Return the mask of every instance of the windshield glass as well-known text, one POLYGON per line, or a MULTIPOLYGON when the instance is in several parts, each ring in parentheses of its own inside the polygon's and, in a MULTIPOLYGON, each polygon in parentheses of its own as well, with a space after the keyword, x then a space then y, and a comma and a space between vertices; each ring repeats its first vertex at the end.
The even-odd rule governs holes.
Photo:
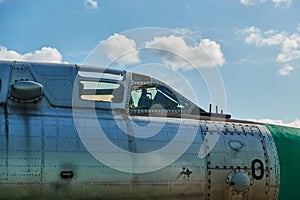
POLYGON ((146 85, 142 86, 134 86, 131 92, 130 108, 135 109, 148 109, 152 108, 153 109, 157 108, 162 107, 165 109, 181 109, 185 107, 180 104, 180 103, 178 99, 175 95, 171 90, 164 86, 158 85, 159 86, 153 85, 146 85))

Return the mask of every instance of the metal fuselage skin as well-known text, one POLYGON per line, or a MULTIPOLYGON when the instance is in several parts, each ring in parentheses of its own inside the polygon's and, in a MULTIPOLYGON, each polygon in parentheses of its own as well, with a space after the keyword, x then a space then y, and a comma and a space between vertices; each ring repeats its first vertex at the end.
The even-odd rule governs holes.
POLYGON ((157 197, 162 198, 173 198, 190 197, 197 199, 277 199, 280 191, 280 159, 272 133, 265 125, 235 120, 208 118, 198 118, 178 115, 190 112, 189 107, 194 105, 174 91, 180 101, 186 102, 180 112, 169 109, 147 111, 130 107, 132 88, 144 86, 168 86, 152 78, 128 72, 109 71, 114 75, 120 73, 122 77, 119 81, 123 89, 121 100, 117 103, 83 100, 80 91, 80 81, 95 81, 95 77, 86 77, 94 71, 90 67, 87 74, 79 76, 79 67, 75 65, 65 65, 34 63, 0 62, 0 186, 0 199, 125 199, 137 199, 157 197), (25 100, 16 100, 10 96, 12 85, 19 81, 33 81, 43 86, 43 97, 32 102, 25 100), (96 137, 99 127, 109 141, 121 151, 103 150, 93 152, 84 140, 85 137, 93 140, 94 144, 104 145, 108 142, 96 137), (125 152, 145 154, 158 151, 168 146, 169 150, 151 155, 151 162, 145 160, 145 166, 134 156, 125 163, 115 159, 125 152), (173 162, 164 161, 175 155, 179 156, 173 162), (166 114, 152 116, 150 112, 166 114), (237 177, 237 182, 231 181, 233 176, 237 177), (146 137, 138 137, 142 132, 146 137), (185 135, 178 139, 176 135, 185 135))

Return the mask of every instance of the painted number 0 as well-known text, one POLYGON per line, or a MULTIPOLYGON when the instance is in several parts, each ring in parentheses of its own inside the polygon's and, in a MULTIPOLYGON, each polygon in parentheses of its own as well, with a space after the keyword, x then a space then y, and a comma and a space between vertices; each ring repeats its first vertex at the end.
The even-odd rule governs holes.
POLYGON ((253 178, 257 180, 261 180, 263 178, 264 174, 264 166, 262 161, 258 159, 254 159, 251 164, 252 174, 253 178), (255 166, 256 164, 260 164, 259 165, 258 169, 260 169, 260 172, 257 176, 255 166))

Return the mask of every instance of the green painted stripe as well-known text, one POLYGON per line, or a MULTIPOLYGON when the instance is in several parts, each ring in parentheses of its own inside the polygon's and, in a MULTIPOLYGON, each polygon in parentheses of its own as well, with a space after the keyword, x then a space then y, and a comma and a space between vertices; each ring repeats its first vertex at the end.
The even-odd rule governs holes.
POLYGON ((300 188, 299 184, 300 180, 300 129, 266 124, 267 127, 270 131, 274 139, 277 149, 279 158, 280 166, 280 187, 279 198, 280 200, 295 199, 300 199, 300 188))

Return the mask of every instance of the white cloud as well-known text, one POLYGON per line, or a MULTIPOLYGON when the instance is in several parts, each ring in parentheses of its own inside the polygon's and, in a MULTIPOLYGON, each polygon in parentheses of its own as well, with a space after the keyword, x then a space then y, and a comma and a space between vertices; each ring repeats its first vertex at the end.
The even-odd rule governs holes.
MULTIPOLYGON (((171 66, 175 69, 181 68, 185 70, 193 69, 193 64, 196 67, 203 67, 222 66, 225 62, 225 60, 219 44, 214 41, 208 39, 204 39, 195 45, 188 45, 182 36, 172 35, 171 36, 157 37, 151 40, 143 42, 144 46, 139 48, 148 48, 154 52, 155 52, 159 59, 161 59, 163 63, 171 66)), ((122 66, 139 63, 141 62, 140 57, 140 51, 136 44, 135 40, 127 38, 125 35, 114 34, 107 39, 100 42, 100 47, 103 49, 106 56, 109 61, 117 63, 122 66)), ((191 33, 191 31, 187 29, 180 29, 180 33, 184 32, 191 33)))
POLYGON ((194 68, 190 65, 192 64, 198 68, 205 67, 222 66, 225 62, 225 60, 219 44, 209 39, 202 39, 198 44, 194 46, 188 45, 182 37, 172 35, 167 37, 156 37, 151 41, 146 42, 145 48, 151 48, 156 49, 158 54, 161 58, 164 63, 171 66, 175 69, 181 68, 185 70, 189 70, 194 68))
POLYGON ((178 32, 182 35, 184 35, 185 38, 190 38, 196 41, 200 41, 202 38, 201 34, 201 30, 198 28, 193 28, 193 30, 192 30, 188 28, 178 28, 174 30, 178 32))
POLYGON ((240 3, 247 6, 252 5, 256 5, 257 4, 266 2, 268 0, 240 0, 240 3))
POLYGON ((294 0, 272 0, 272 1, 275 5, 277 7, 290 7, 292 5, 293 1, 294 0))
POLYGON ((251 121, 255 121, 260 123, 273 124, 278 125, 291 127, 300 128, 300 121, 299 119, 295 119, 295 120, 289 123, 286 123, 281 120, 264 119, 257 120, 253 119, 248 120, 251 121))
POLYGON ((90 9, 97 9, 98 8, 98 4, 97 0, 84 0, 86 7, 90 9))
POLYGON ((282 43, 286 37, 286 33, 284 32, 279 33, 278 31, 272 29, 267 31, 263 32, 258 28, 257 28, 253 26, 246 28, 243 30, 238 30, 237 33, 244 35, 246 35, 245 40, 246 43, 249 44, 253 44, 257 46, 266 46, 277 45, 282 43))
POLYGON ((300 58, 300 50, 299 46, 300 42, 300 36, 297 34, 295 34, 291 36, 287 38, 286 38, 282 44, 282 50, 278 55, 276 60, 279 62, 283 63, 286 62, 300 58))
MULTIPOLYGON (((239 60, 231 62, 236 65, 240 65, 246 63, 250 63, 250 62, 250 61, 248 58, 242 58, 239 60)), ((251 62, 251 63, 256 63, 255 62, 251 62)))
POLYGON ((290 72, 294 70, 294 67, 293 66, 289 64, 285 64, 284 67, 278 70, 279 74, 283 76, 286 76, 290 74, 290 72))
POLYGON ((106 40, 100 42, 100 45, 104 50, 107 56, 107 57, 110 61, 114 61, 121 65, 126 65, 138 63, 140 62, 139 56, 139 52, 136 46, 136 42, 135 41, 130 39, 123 35, 115 34, 111 36, 106 40))
MULTIPOLYGON (((294 0, 271 0, 271 2, 273 2, 276 7, 290 7, 292 5, 293 1, 294 0)), ((269 0, 240 0, 240 3, 246 6, 254 6, 254 5, 266 3, 269 0)))
POLYGON ((55 48, 49 47, 43 47, 39 50, 37 50, 32 53, 33 52, 22 54, 12 50, 8 50, 6 47, 2 46, 0 46, 0 60, 15 61, 22 61, 41 62, 47 62, 58 63, 62 63, 62 56, 60 52, 55 48))
MULTIPOLYGON (((280 63, 286 63, 300 58, 300 35, 297 33, 290 35, 284 32, 280 32, 272 29, 267 31, 263 32, 258 28, 252 26, 242 30, 238 30, 237 33, 242 35, 245 36, 245 40, 244 38, 245 43, 249 44, 250 45, 254 45, 259 47, 264 46, 274 46, 276 45, 281 47, 281 51, 277 54, 276 61, 280 63)), ((286 64, 283 68, 278 71, 280 75, 288 75, 294 68, 290 65, 286 64)))

